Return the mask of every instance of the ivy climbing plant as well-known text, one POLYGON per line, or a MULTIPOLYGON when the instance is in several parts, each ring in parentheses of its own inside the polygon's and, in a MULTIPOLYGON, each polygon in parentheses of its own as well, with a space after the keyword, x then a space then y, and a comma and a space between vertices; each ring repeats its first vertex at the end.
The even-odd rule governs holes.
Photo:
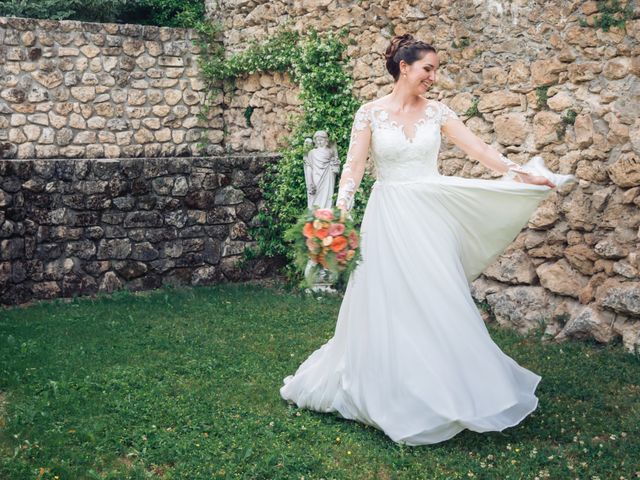
MULTIPOLYGON (((302 103, 302 113, 290 123, 291 133, 286 139, 277 162, 268 165, 260 184, 266 205, 258 213, 258 225, 252 228, 251 233, 257 243, 257 249, 249 252, 249 256, 283 257, 286 261, 283 273, 292 281, 298 280, 300 275, 294 268, 294 255, 284 238, 284 232, 306 208, 307 200, 303 166, 304 140, 318 130, 325 130, 337 144, 340 160, 344 162, 349 142, 353 115, 361 103, 352 95, 353 80, 345 68, 346 32, 321 34, 313 30, 306 35, 284 29, 262 43, 252 43, 246 49, 227 58, 215 37, 221 32, 214 27, 204 27, 200 29, 209 45, 213 45, 201 59, 201 70, 209 82, 210 90, 217 93, 224 82, 234 83, 237 78, 259 72, 286 72, 299 88, 299 97, 302 103)), ((373 180, 369 175, 365 175, 356 195, 352 214, 356 223, 360 223, 373 180)))

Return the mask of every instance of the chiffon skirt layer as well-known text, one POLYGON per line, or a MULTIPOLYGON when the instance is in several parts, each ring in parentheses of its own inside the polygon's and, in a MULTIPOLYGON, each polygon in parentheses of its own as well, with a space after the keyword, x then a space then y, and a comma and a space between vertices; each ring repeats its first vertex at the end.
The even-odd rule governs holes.
POLYGON ((362 261, 351 275, 339 312, 334 336, 306 359, 294 374, 286 377, 280 391, 282 398, 300 407, 321 412, 336 412, 339 416, 373 426, 381 430, 395 442, 411 445, 431 444, 447 440, 466 428, 475 432, 498 431, 518 424, 537 407, 538 400, 534 393, 541 377, 519 365, 493 342, 470 294, 469 283, 513 241, 543 198, 549 193, 550 188, 513 182, 438 176, 424 182, 375 182, 365 211, 361 228, 362 261))

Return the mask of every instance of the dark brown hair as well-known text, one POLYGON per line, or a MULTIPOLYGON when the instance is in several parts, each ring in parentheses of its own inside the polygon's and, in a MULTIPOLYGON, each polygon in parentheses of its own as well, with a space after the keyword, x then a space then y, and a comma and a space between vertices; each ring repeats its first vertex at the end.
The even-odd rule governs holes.
POLYGON ((422 58, 426 52, 431 52, 436 53, 435 48, 429 44, 415 39, 410 33, 398 36, 394 36, 385 52, 386 64, 387 69, 396 82, 399 78, 400 72, 399 61, 404 60, 409 65, 417 60, 422 58))

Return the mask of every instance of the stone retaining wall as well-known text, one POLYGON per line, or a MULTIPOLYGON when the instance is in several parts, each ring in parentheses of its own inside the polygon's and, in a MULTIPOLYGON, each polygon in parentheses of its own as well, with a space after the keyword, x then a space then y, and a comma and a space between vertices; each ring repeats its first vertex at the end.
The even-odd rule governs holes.
POLYGON ((222 123, 215 110, 211 110, 211 121, 199 120, 200 106, 205 93, 205 86, 199 75, 197 60, 198 47, 193 44, 195 34, 192 30, 136 25, 102 24, 68 21, 54 21, 0 17, 0 158, 105 158, 197 155, 202 149, 200 143, 202 132, 213 147, 222 141, 222 123))
POLYGON ((254 245, 246 230, 254 224, 262 199, 257 183, 267 162, 274 161, 275 157, 238 156, 232 157, 168 158, 145 158, 106 160, 0 160, 0 303, 15 304, 31 300, 115 290, 124 287, 135 290, 154 288, 166 283, 196 284, 261 277, 273 273, 272 265, 260 258, 241 264, 243 250, 254 245))

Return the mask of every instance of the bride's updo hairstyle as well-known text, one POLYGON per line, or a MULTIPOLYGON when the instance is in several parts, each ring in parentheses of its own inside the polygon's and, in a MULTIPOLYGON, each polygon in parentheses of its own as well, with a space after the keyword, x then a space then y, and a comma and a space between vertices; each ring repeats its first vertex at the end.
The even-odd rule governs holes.
POLYGON ((419 59, 421 59, 426 52, 431 52, 436 53, 435 48, 429 44, 415 39, 410 33, 398 36, 394 36, 385 52, 386 64, 386 68, 393 77, 395 81, 399 81, 400 71, 399 63, 402 59, 409 65, 419 59))

